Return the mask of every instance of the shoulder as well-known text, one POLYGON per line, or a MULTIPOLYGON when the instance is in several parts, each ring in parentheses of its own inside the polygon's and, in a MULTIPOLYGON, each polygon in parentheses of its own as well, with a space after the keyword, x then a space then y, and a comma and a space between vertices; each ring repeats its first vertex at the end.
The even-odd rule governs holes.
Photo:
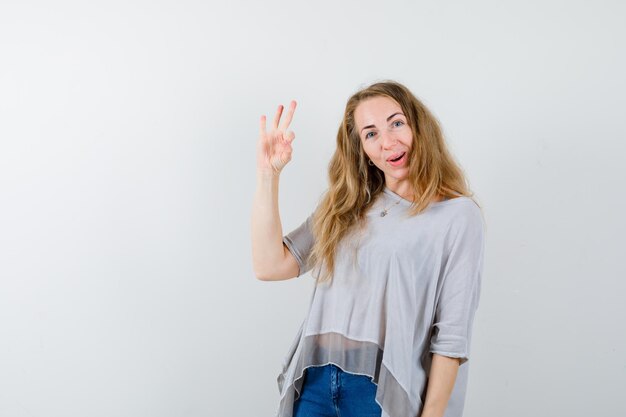
POLYGON ((450 216, 452 218, 470 218, 478 216, 480 219, 482 216, 482 210, 480 207, 471 197, 461 196, 437 202, 432 204, 432 207, 442 214, 450 216))
POLYGON ((457 237, 463 234, 482 235, 484 230, 484 219, 482 209, 471 197, 462 196, 456 198, 450 199, 439 203, 437 207, 441 215, 445 217, 448 228, 448 234, 453 237, 457 237))

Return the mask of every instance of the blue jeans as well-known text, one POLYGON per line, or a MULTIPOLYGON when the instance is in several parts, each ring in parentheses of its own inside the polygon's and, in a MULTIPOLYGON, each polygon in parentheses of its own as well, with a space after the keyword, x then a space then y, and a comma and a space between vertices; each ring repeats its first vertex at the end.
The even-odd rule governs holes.
POLYGON ((371 380, 369 376, 352 374, 345 372, 335 365, 329 364, 321 367, 310 367, 305 370, 304 378, 300 396, 294 403, 293 417, 380 417, 382 411, 379 405, 374 401, 377 387, 371 380))

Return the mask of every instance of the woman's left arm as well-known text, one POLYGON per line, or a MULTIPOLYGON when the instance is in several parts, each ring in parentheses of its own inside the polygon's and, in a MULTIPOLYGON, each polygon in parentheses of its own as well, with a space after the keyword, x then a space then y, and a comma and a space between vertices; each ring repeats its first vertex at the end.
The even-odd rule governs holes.
POLYGON ((484 231, 481 210, 472 204, 469 209, 459 213, 449 231, 450 244, 446 262, 441 278, 441 288, 437 303, 431 336, 430 351, 433 355, 421 417, 443 417, 454 388, 459 367, 469 359, 470 343, 473 320, 479 302, 484 248, 484 231))
POLYGON ((432 363, 429 376, 426 395, 425 402, 421 415, 418 417, 442 417, 445 411, 454 386, 459 366, 459 358, 448 357, 437 354, 433 354, 432 363))

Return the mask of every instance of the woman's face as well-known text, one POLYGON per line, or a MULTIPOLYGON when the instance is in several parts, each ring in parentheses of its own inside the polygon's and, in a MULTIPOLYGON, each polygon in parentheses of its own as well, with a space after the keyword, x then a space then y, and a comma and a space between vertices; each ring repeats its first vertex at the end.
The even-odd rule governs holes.
POLYGON ((409 161, 409 155, 412 144, 412 131, 399 104, 388 97, 380 96, 364 100, 356 108, 354 113, 355 123, 364 151, 371 161, 384 173, 386 186, 395 190, 403 182, 408 183, 409 161))

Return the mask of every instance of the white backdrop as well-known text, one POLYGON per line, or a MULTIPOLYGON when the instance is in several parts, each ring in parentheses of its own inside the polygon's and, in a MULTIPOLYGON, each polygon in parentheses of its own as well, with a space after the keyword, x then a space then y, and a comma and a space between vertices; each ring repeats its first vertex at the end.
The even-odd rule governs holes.
POLYGON ((625 416, 626 359, 624 246, 626 201, 623 193, 625 144, 626 5, 619 1, 266 1, 260 2, 164 1, 0 1, 0 417, 125 417, 272 416, 278 400, 276 378, 283 358, 306 311, 312 284, 311 276, 280 283, 257 282, 251 266, 250 215, 255 183, 255 148, 260 114, 272 115, 277 104, 296 99, 294 155, 281 180, 280 208, 285 233, 299 225, 314 207, 326 185, 326 171, 346 99, 358 88, 379 79, 395 79, 409 86, 441 120, 449 143, 484 208, 488 226, 483 291, 475 323, 466 416, 625 416))

